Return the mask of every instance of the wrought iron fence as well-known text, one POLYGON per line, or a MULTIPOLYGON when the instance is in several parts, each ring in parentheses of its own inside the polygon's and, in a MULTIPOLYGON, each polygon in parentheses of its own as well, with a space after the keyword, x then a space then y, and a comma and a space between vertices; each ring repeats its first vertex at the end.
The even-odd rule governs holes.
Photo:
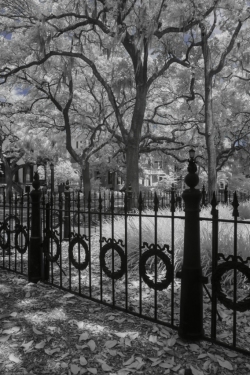
MULTIPOLYGON (((118 197, 95 194, 90 195, 85 201, 80 193, 76 194, 66 191, 57 195, 39 194, 39 215, 41 223, 41 230, 42 280, 57 287, 140 317, 171 327, 177 330, 179 326, 180 314, 180 281, 175 276, 181 268, 183 252, 185 216, 183 210, 176 210, 179 205, 178 196, 173 188, 165 201, 155 194, 134 196, 128 192, 118 197)), ((217 343, 227 348, 231 348, 250 355, 250 344, 244 340, 247 321, 244 317, 250 315, 250 272, 248 264, 250 257, 249 250, 250 246, 248 233, 249 221, 239 219, 237 194, 232 199, 228 197, 225 203, 233 204, 232 220, 220 217, 216 207, 218 202, 215 195, 211 201, 211 217, 200 217, 201 233, 205 232, 206 242, 201 241, 202 257, 206 254, 203 264, 205 274, 208 278, 208 284, 204 284, 203 306, 204 310, 204 338, 217 343)), ((4 194, 0 209, 0 227, 1 267, 29 276, 29 270, 32 266, 32 233, 36 229, 30 215, 36 216, 38 207, 31 204, 33 197, 15 197, 7 202, 4 194)))

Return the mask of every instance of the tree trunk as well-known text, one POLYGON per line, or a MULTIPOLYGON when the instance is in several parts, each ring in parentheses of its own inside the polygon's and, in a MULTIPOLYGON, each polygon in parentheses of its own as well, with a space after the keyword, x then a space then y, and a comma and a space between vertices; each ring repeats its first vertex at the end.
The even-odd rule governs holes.
POLYGON ((133 193, 138 194, 139 192, 139 168, 138 164, 139 160, 139 148, 141 133, 144 117, 146 105, 147 95, 147 89, 145 85, 138 86, 137 89, 135 108, 134 109, 131 125, 131 128, 127 139, 126 152, 126 170, 127 174, 126 179, 126 187, 128 188, 129 185, 131 185, 133 193))
POLYGON ((210 49, 208 45, 207 36, 205 25, 202 30, 202 40, 203 42, 202 49, 204 61, 205 95, 205 135, 207 151, 208 163, 208 188, 209 198, 211 201, 213 192, 216 191, 217 176, 216 167, 216 159, 215 136, 215 129, 213 121, 212 91, 212 77, 211 73, 212 67, 212 63, 210 49))
POLYGON ((83 183, 84 199, 87 200, 88 198, 91 187, 90 180, 89 162, 87 160, 84 167, 82 167, 82 173, 83 183))
POLYGON ((205 96, 205 134, 207 151, 208 159, 208 188, 209 198, 211 202, 213 192, 217 190, 217 180, 216 163, 216 159, 215 136, 215 129, 213 121, 212 95, 212 83, 210 83, 208 87, 206 87, 207 94, 205 96))
POLYGON ((138 194, 139 190, 139 168, 138 164, 139 152, 139 141, 134 140, 129 141, 127 146, 126 161, 126 167, 127 173, 126 188, 128 189, 129 185, 131 185, 133 193, 138 194))

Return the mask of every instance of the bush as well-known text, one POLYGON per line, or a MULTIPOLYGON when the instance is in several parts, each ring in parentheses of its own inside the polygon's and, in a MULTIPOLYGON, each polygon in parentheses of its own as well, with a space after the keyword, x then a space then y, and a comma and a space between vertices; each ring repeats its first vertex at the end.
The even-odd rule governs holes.
POLYGON ((250 219, 250 201, 246 201, 246 202, 241 203, 239 207, 238 208, 240 218, 245 219, 250 219))
MULTIPOLYGON (((140 234, 139 217, 133 216, 129 216, 127 222, 127 240, 128 268, 131 272, 135 271, 138 272, 139 256, 139 242, 140 234)), ((201 249, 201 261, 204 275, 211 276, 212 264, 212 221, 200 221, 200 227, 201 249)), ((181 268, 183 256, 184 238, 184 212, 177 209, 175 215, 183 217, 179 219, 174 219, 174 243, 175 247, 174 264, 175 273, 181 268)), ((171 218, 166 218, 161 216, 171 216, 171 212, 167 209, 159 209, 157 221, 157 242, 162 248, 164 244, 169 244, 171 250, 172 237, 171 218)), ((234 246, 234 236, 233 223, 227 223, 219 222, 218 251, 226 256, 233 254, 234 246)), ((146 210, 143 214, 144 215, 141 219, 141 244, 146 241, 149 245, 155 242, 155 224, 154 211, 150 210, 146 210)), ((238 253, 244 260, 249 255, 250 241, 250 229, 247 224, 238 224, 238 239, 237 243, 238 249, 238 253)), ((116 240, 121 239, 125 244, 125 220, 124 216, 117 216, 114 220, 114 237, 116 240)), ((232 208, 221 204, 218 205, 220 219, 233 219, 232 214, 232 208)), ((102 236, 107 239, 112 237, 112 223, 108 220, 103 223, 102 230, 102 236)), ((200 213, 200 217, 211 218, 211 206, 203 208, 200 213)), ((233 272, 227 272, 224 278, 224 282, 232 283, 233 277, 233 272)), ((159 271, 164 270, 164 265, 159 261, 159 271)), ((147 266, 153 271, 153 262, 147 266)), ((98 236, 96 232, 96 240, 98 236)))

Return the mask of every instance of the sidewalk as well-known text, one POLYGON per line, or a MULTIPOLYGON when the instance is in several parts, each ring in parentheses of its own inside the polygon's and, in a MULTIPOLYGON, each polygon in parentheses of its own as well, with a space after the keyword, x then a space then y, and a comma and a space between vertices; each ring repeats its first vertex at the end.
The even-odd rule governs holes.
POLYGON ((118 375, 143 374, 147 375, 174 374, 183 375, 186 368, 191 368, 193 375, 201 375, 214 374, 222 375, 233 374, 242 375, 250 373, 250 357, 228 350, 204 341, 193 343, 184 342, 178 338, 177 332, 170 329, 90 301, 64 292, 58 289, 42 284, 28 284, 27 279, 23 277, 0 269, 0 374, 23 375, 27 374, 40 375, 44 374, 73 375, 83 374, 118 375))

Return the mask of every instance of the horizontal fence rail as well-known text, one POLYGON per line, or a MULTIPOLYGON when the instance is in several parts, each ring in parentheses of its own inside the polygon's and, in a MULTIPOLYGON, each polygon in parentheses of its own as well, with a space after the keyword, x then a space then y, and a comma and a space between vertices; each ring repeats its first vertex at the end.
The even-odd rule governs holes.
MULTIPOLYGON (((130 193, 92 194, 85 200, 82 194, 67 191, 59 194, 42 194, 40 201, 41 225, 41 250, 43 258, 43 267, 42 280, 52 285, 128 313, 177 329, 179 325, 180 311, 180 281, 175 277, 182 264, 185 216, 183 210, 184 206, 179 194, 172 189, 167 195, 147 194, 134 195, 130 193)), ((203 306, 204 310, 204 338, 227 348, 232 348, 250 356, 250 344, 245 341, 245 332, 250 313, 250 275, 249 264, 250 256, 249 229, 250 219, 245 221, 236 195, 215 195, 208 205, 208 196, 202 190, 201 206, 207 206, 199 219, 200 223, 203 274, 208 277, 208 284, 204 284, 203 306), (224 207, 231 207, 230 218, 221 205, 220 212, 216 209, 218 202, 225 203, 224 207)), ((0 206, 0 227, 1 267, 28 276, 28 252, 32 226, 31 217, 32 206, 30 196, 15 197, 7 201, 4 193, 0 206)), ((241 196, 242 202, 248 197, 241 196)))

